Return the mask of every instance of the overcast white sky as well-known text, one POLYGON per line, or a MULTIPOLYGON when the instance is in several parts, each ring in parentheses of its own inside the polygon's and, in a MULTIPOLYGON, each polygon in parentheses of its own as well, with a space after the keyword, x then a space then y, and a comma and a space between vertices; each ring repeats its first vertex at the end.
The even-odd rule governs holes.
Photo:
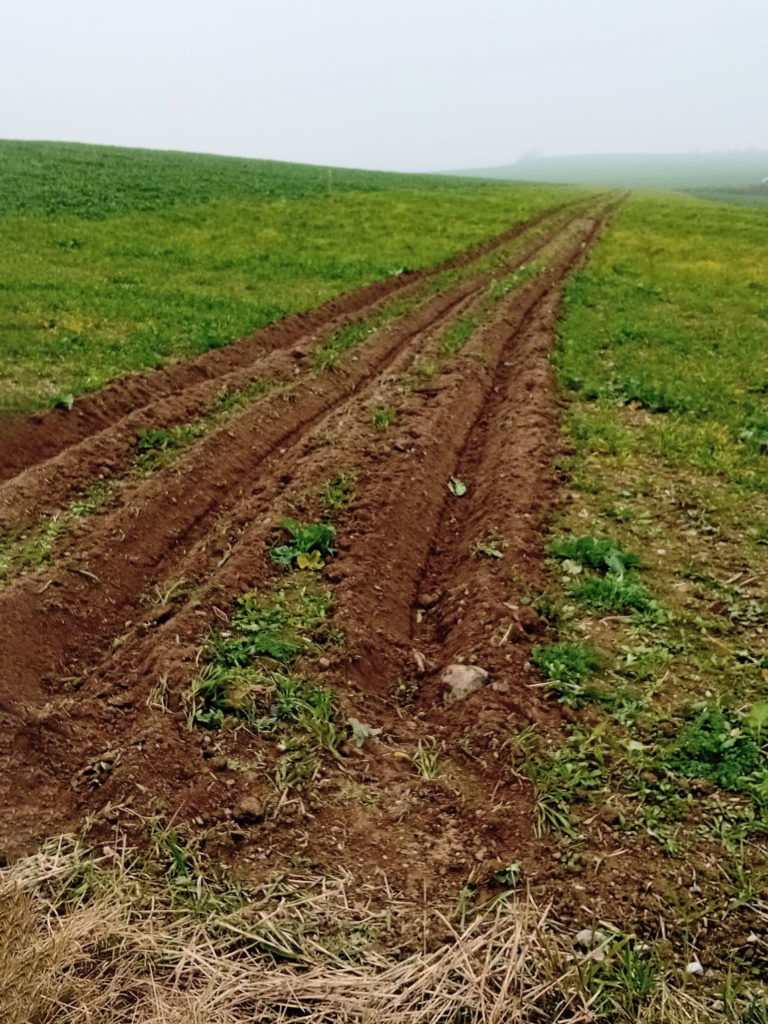
POLYGON ((697 149, 768 148, 768 0, 288 0, 5 0, 0 13, 0 137, 65 140, 188 150, 352 166, 408 170, 447 169, 509 163, 528 150, 556 153, 683 151, 697 149))

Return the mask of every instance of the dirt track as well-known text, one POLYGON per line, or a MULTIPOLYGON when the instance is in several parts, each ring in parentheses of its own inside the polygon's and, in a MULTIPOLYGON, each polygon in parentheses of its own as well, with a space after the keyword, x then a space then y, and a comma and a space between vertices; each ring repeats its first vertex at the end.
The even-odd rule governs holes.
POLYGON ((197 360, 115 385, 76 404, 73 416, 59 411, 12 424, 4 444, 6 479, 0 487, 0 523, 15 524, 55 510, 100 473, 119 478, 115 500, 104 511, 80 521, 63 538, 48 570, 21 576, 0 592, 0 767, 0 828, 6 855, 29 848, 43 836, 74 828, 89 814, 104 831, 154 812, 209 829, 211 848, 257 867, 290 850, 307 850, 318 867, 345 861, 363 874, 381 869, 403 887, 432 889, 490 861, 520 861, 543 880, 557 872, 533 835, 531 789, 502 770, 501 755, 510 732, 533 722, 558 725, 560 706, 542 696, 528 667, 528 651, 541 624, 520 599, 542 584, 541 514, 557 499, 552 461, 559 448, 558 409, 548 362, 563 281, 594 241, 611 209, 610 199, 550 212, 454 262, 465 274, 446 291, 421 296, 412 309, 347 354, 337 373, 314 370, 311 351, 350 318, 369 314, 395 293, 412 294, 431 277, 427 272, 378 284, 197 360), (338 521, 339 556, 324 570, 346 644, 330 663, 314 667, 350 715, 382 727, 384 742, 348 758, 339 771, 345 782, 387 793, 374 829, 359 806, 334 799, 334 781, 326 780, 328 796, 307 807, 300 797, 277 801, 250 774, 211 771, 211 754, 271 760, 270 742, 239 730, 216 735, 187 729, 183 700, 197 671, 201 640, 244 590, 263 590, 280 577, 267 552, 276 525, 285 514, 317 518, 317 492, 327 478, 352 467, 358 475, 352 503, 338 521), (220 424, 171 464, 144 478, 126 477, 138 429, 182 423, 203 413, 219 390, 266 377, 282 382, 281 388, 220 424), (479 307, 492 275, 472 264, 496 250, 505 256, 503 274, 539 258, 546 268, 506 295, 456 355, 438 358, 445 327, 479 307), (433 735, 457 770, 448 780, 416 795, 400 750, 433 735), (460 705, 444 708, 438 672, 460 657, 489 670, 490 685, 460 705), (271 811, 257 829, 231 830, 231 805, 255 787, 271 811), (94 788, 81 771, 105 750, 120 751, 120 762, 104 783, 94 788), (187 598, 154 608, 147 600, 154 588, 182 579, 195 588, 187 598), (372 430, 369 411, 374 404, 392 405, 398 416, 388 431, 372 430), (171 711, 161 714, 147 703, 160 679, 167 680, 171 711), (499 557, 477 555, 487 538, 504 538, 499 557), (446 487, 452 476, 466 483, 467 494, 457 499, 446 487), (408 700, 394 697, 397 682, 408 681, 408 700))

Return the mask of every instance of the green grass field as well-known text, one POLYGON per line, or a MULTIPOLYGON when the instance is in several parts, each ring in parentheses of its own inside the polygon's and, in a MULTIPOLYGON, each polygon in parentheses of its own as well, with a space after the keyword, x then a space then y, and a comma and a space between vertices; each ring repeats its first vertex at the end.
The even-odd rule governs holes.
MULTIPOLYGON (((659 853, 720 882, 722 899, 710 906, 690 895, 663 903, 675 926, 694 929, 710 914, 710 938, 728 943, 730 913, 762 907, 768 879, 768 736, 768 606, 765 589, 768 565, 768 272, 764 258, 768 237, 768 212, 681 197, 637 195, 622 206, 609 232, 568 288, 555 365, 570 405, 563 425, 573 453, 561 460, 572 498, 551 522, 552 585, 541 600, 552 627, 549 641, 533 655, 562 704, 589 711, 562 747, 538 750, 531 758, 531 775, 539 789, 542 826, 569 835, 578 793, 588 786, 594 806, 611 806, 617 833, 644 837, 659 853), (565 772, 574 783, 571 791, 559 784, 565 772)), ((757 976, 746 953, 734 951, 732 965, 743 995, 757 976)), ((762 1015, 727 1017, 734 1020, 767 1020, 768 1003, 762 1002, 762 1015)))
POLYGON ((713 202, 724 203, 753 207, 768 208, 768 185, 751 186, 753 187, 690 190, 690 194, 695 195, 713 202))
POLYGON ((0 411, 20 411, 50 405, 66 395, 88 391, 119 375, 199 353, 252 331, 276 319, 388 275, 438 262, 534 213, 578 194, 577 190, 469 181, 450 177, 389 174, 210 156, 52 143, 0 142, 0 170, 4 183, 0 207, 0 411))

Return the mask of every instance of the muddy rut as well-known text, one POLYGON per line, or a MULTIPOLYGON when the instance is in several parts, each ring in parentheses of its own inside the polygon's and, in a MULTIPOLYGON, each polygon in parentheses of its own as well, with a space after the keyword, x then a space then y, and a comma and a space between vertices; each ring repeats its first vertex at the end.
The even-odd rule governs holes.
POLYGON ((532 793, 498 767, 509 730, 559 724, 559 706, 545 697, 528 666, 530 647, 542 625, 525 598, 543 583, 541 516, 557 499, 558 406, 548 360, 564 281, 581 264, 616 204, 606 197, 548 212, 452 262, 460 272, 441 290, 429 290, 430 271, 381 283, 195 361, 115 385, 82 401, 82 414, 65 427, 59 411, 13 424, 13 451, 0 492, 0 522, 21 522, 56 513, 76 491, 101 475, 115 478, 115 498, 101 511, 69 525, 43 571, 23 574, 0 589, 0 763, 0 822, 5 856, 28 849, 45 835, 76 828, 87 816, 103 830, 163 814, 227 836, 221 853, 265 863, 284 847, 312 843, 318 864, 353 861, 359 871, 381 870, 382 843, 400 851, 386 866, 402 886, 437 885, 455 869, 507 855, 547 871, 532 825, 532 793), (317 518, 322 484, 342 470, 355 476, 353 499, 337 520, 338 556, 322 570, 345 644, 312 668, 348 715, 379 724, 385 738, 373 753, 350 750, 340 776, 347 785, 384 787, 393 805, 378 820, 375 839, 359 812, 327 798, 308 808, 301 796, 261 797, 270 808, 257 831, 233 827, 233 803, 258 784, 252 774, 211 771, 212 756, 270 764, 269 741, 234 728, 218 736, 188 728, 185 703, 208 629, 227 620, 234 598, 249 590, 266 591, 281 578, 268 553, 281 517, 317 518), (175 460, 144 476, 129 472, 137 430, 183 423, 204 413, 219 390, 266 376, 280 386, 212 426, 175 460), (442 746, 461 779, 434 788, 426 807, 409 790, 402 751, 427 734, 442 746), (396 292, 412 300, 401 313, 347 351, 334 372, 318 370, 312 354, 349 320, 374 313, 396 292), (459 660, 480 665, 489 672, 489 685, 460 705, 444 706, 440 676, 446 665, 459 660), (115 768, 95 785, 87 767, 110 753, 115 768), (392 410, 390 429, 374 429, 371 411, 392 410), (470 323, 462 344, 445 344, 457 323, 470 323), (438 829, 445 840, 424 855, 424 835, 438 829), (482 793, 489 810, 481 821, 472 808, 482 793))

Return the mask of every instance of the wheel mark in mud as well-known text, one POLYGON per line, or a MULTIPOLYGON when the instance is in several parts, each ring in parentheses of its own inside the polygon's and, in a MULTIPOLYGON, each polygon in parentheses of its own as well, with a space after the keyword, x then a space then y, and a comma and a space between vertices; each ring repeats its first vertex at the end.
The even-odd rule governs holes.
MULTIPOLYGON (((441 522, 446 513, 447 495, 446 484, 455 471, 474 424, 484 417, 487 397, 495 385, 496 373, 488 375, 485 384, 480 383, 481 372, 467 368, 469 373, 462 381, 461 403, 457 407, 443 384, 444 401, 437 414, 443 421, 432 423, 431 432, 436 439, 421 453, 422 476, 414 476, 412 468, 394 469, 395 479, 382 472, 382 466, 376 468, 377 480, 372 482, 371 503, 387 508, 386 525, 377 515, 365 522, 360 543, 355 545, 349 589, 356 606, 377 605, 377 620, 389 624, 379 639, 360 633, 357 637, 361 662, 359 681, 365 686, 365 679, 378 678, 385 681, 398 671, 406 671, 410 658, 412 611, 441 522), (374 557, 364 539, 373 536, 387 537, 387 550, 374 557), (389 580, 391 589, 379 595, 371 594, 370 580, 383 576, 389 580), (401 496, 394 506, 381 490, 379 479, 387 476, 387 489, 401 496)), ((515 313, 502 341, 495 342, 493 364, 497 365, 545 295, 570 271, 594 236, 599 225, 591 222, 544 281, 537 280, 514 296, 515 313)))
MULTIPOLYGON (((501 608, 506 606, 505 628, 494 646, 527 638, 526 634, 537 629, 537 617, 530 609, 524 613, 508 600, 513 589, 508 573, 525 567, 527 583, 533 583, 532 563, 543 560, 537 523, 526 523, 537 511, 547 487, 542 478, 557 442, 556 416, 549 416, 548 451, 536 451, 542 444, 541 432, 532 437, 536 416, 547 421, 547 356, 558 313, 562 281, 581 261, 585 253, 579 251, 549 288, 528 310, 501 353, 485 401, 455 461, 454 475, 467 486, 468 500, 461 502, 445 497, 430 549, 416 586, 415 594, 441 595, 438 608, 414 613, 411 638, 438 663, 446 663, 488 648, 490 637, 483 631, 490 621, 505 618, 501 608), (482 528, 494 530, 497 524, 489 522, 488 513, 500 488, 508 491, 507 507, 501 506, 506 524, 512 523, 516 537, 498 536, 490 558, 478 559, 472 544, 482 543, 482 528), (500 571, 494 556, 507 557, 507 564, 500 571), (470 586, 474 597, 467 606, 464 596, 470 586), (458 580, 457 562, 468 565, 458 580), (536 545, 534 554, 528 545, 536 545)), ((605 212, 585 239, 587 251, 602 231, 609 212, 605 212)), ((526 647, 513 666, 519 671, 528 651, 526 647)), ((505 667, 507 675, 512 668, 508 647, 505 667)))
MULTIPOLYGON (((52 514, 77 487, 82 487, 100 471, 113 475, 125 468, 131 457, 137 432, 169 425, 183 427, 185 414, 196 413, 199 419, 205 417, 214 397, 215 381, 206 381, 189 386, 179 398, 161 404, 162 410, 149 405, 135 411, 112 426, 107 427, 71 446, 55 458, 32 467, 0 487, 0 522, 16 527, 23 525, 19 520, 31 507, 52 514), (169 420, 168 408, 173 410, 169 420)), ((541 219, 534 220, 534 228, 516 232, 516 240, 513 252, 505 252, 503 244, 492 249, 489 254, 518 269, 560 231, 567 213, 560 209, 541 225, 541 219), (536 233, 536 239, 525 248, 521 248, 530 233, 536 233)), ((294 385, 300 383, 301 367, 281 348, 271 354, 262 365, 287 384, 292 376, 294 385)), ((430 278, 423 284, 411 284, 411 299, 395 299, 379 304, 379 312, 371 315, 380 320, 387 306, 404 302, 408 305, 428 304, 430 278)), ((245 384, 240 370, 217 380, 226 381, 229 387, 249 387, 258 382, 252 366, 246 370, 249 382, 245 384)), ((472 273, 477 277, 477 264, 468 263, 451 290, 459 291, 472 273)), ((364 321, 346 320, 347 327, 364 321)), ((320 339, 318 351, 322 352, 325 342, 320 339)), ((327 330, 322 336, 328 338, 327 330)))
POLYGON ((187 361, 121 379, 92 394, 79 396, 72 411, 56 409, 0 421, 0 481, 9 480, 27 468, 49 459, 92 434, 102 431, 133 412, 183 391, 243 369, 272 352, 288 348, 320 331, 332 332, 335 324, 445 271, 470 264, 507 242, 512 241, 539 224, 582 206, 587 200, 577 200, 542 211, 497 236, 468 249, 440 265, 372 283, 355 292, 340 296, 315 309, 294 314, 251 335, 187 361))

